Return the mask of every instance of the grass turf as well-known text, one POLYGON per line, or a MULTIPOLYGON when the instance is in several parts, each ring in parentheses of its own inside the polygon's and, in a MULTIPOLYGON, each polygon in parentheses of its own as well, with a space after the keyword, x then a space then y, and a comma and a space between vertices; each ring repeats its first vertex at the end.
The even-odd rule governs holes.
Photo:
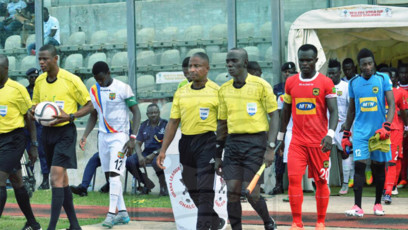
MULTIPOLYGON (((0 229, 22 229, 26 223, 26 219, 22 216, 23 217, 7 216, 2 216, 1 218, 0 225, 0 229)), ((93 219, 79 219, 79 223, 81 226, 94 224, 101 223, 103 222, 104 218, 97 218, 93 219)), ((61 218, 58 222, 57 227, 57 229, 65 229, 69 228, 69 223, 68 219, 61 218)), ((42 228, 42 229, 46 229, 47 225, 48 227, 49 218, 36 218, 37 220, 40 224, 42 228)))

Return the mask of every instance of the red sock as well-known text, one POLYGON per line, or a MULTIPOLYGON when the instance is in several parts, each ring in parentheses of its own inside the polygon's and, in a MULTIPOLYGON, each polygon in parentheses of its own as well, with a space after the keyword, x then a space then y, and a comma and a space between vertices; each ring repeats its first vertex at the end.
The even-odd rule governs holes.
POLYGON ((330 192, 328 188, 327 181, 325 180, 319 180, 316 184, 316 192, 315 196, 316 200, 317 212, 318 217, 317 219, 317 223, 325 223, 325 219, 328 205, 329 201, 330 192))
POLYGON ((394 185, 395 179, 396 170, 396 166, 394 165, 392 166, 388 166, 388 170, 386 170, 386 176, 384 185, 385 193, 386 194, 391 195, 392 190, 394 185))
POLYGON ((292 211, 293 223, 297 223, 297 226, 301 227, 303 226, 302 221, 302 215, 301 217, 303 199, 302 180, 303 175, 292 175, 294 176, 289 176, 289 191, 288 191, 291 210, 292 211))
POLYGON ((395 187, 398 183, 398 182, 401 170, 401 165, 402 159, 400 158, 398 158, 396 164, 396 171, 394 185, 395 187))

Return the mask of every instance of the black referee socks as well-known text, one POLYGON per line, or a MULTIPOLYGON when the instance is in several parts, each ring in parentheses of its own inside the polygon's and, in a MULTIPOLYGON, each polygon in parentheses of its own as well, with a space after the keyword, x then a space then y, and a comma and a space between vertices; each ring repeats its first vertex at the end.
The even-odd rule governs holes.
POLYGON ((234 202, 232 202, 228 201, 227 204, 228 218, 230 222, 232 229, 233 230, 241 230, 242 228, 241 218, 242 214, 242 209, 241 204, 239 199, 238 201, 234 202))
POLYGON ((20 187, 22 188, 14 189, 14 191, 16 200, 21 210, 25 216, 29 224, 35 224, 36 222, 30 203, 28 192, 24 186, 20 187))
POLYGON ((48 230, 55 230, 60 214, 61 210, 64 200, 64 188, 60 188, 56 187, 58 188, 52 188, 52 193, 51 212, 51 216, 48 228, 48 230))
POLYGON ((70 228, 68 229, 80 229, 80 228, 76 215, 75 209, 74 209, 72 193, 69 187, 69 186, 63 188, 64 190, 64 196, 63 205, 65 212, 66 213, 70 223, 70 228))
POLYGON ((0 218, 2 215, 2 213, 4 209, 7 197, 7 191, 5 186, 0 186, 0 218))
POLYGON ((265 201, 263 197, 259 197, 258 201, 255 203, 251 196, 248 196, 248 201, 254 209, 262 219, 264 223, 264 224, 268 224, 271 220, 271 218, 268 212, 268 209, 265 201))

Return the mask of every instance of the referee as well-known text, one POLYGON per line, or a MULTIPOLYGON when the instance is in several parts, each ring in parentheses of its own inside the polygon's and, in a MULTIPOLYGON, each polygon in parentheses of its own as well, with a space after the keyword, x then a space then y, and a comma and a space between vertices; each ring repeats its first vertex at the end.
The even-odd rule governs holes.
MULTIPOLYGON (((77 220, 67 174, 67 169, 77 169, 76 148, 77 132, 76 127, 73 122, 76 118, 84 116, 90 112, 93 108, 88 91, 79 77, 63 69, 58 67, 58 57, 56 48, 52 45, 45 45, 40 48, 39 57, 39 61, 41 68, 44 73, 37 78, 34 89, 33 98, 33 104, 35 104, 46 101, 53 101, 61 108, 61 115, 55 117, 58 119, 49 127, 43 127, 42 138, 47 163, 51 170, 52 195, 51 208, 51 216, 48 228, 50 230, 54 230, 56 226, 61 210, 63 206, 70 223, 70 229, 81 229, 77 220), (84 106, 78 110, 78 104, 84 106)), ((32 110, 36 109, 34 105, 32 110)))
MULTIPOLYGON (((279 116, 277 109, 277 102, 271 86, 263 79, 247 73, 248 57, 247 53, 244 49, 234 48, 228 52, 226 62, 229 74, 234 78, 222 85, 219 91, 219 99, 220 103, 218 116, 217 145, 217 153, 215 165, 215 169, 218 174, 221 174, 220 169, 222 164, 222 172, 227 184, 228 195, 228 203, 227 207, 229 220, 233 230, 243 229, 241 221, 242 211, 240 197, 242 185, 247 186, 258 170, 264 162, 268 168, 272 163, 274 159, 275 140, 278 132, 279 116), (221 161, 222 151, 225 144, 224 162, 221 161), (270 120, 268 125, 268 116, 269 114, 270 120)), ((260 195, 260 186, 263 182, 263 177, 262 175, 253 191, 248 197, 248 201, 254 209, 263 220, 265 229, 276 229, 274 220, 269 215, 265 200, 260 195)))
POLYGON ((25 149, 26 137, 23 130, 26 123, 31 139, 31 147, 29 152, 29 157, 32 163, 36 161, 38 154, 38 144, 36 134, 36 128, 33 120, 29 119, 27 113, 32 105, 28 92, 22 85, 8 78, 8 70, 9 62, 6 56, 0 54, 0 145, 0 218, 4 209, 7 197, 6 184, 6 180, 9 178, 12 184, 17 202, 20 208, 27 220, 27 222, 23 229, 32 229, 37 230, 42 228, 36 220, 33 214, 31 207, 28 193, 23 183, 20 160, 23 155, 25 149))
POLYGON ((170 119, 166 128, 163 143, 157 161, 160 168, 164 169, 163 162, 165 158, 166 151, 174 138, 176 131, 181 121, 181 127, 182 137, 179 142, 180 162, 183 167, 182 178, 194 203, 198 209, 197 224, 195 229, 221 229, 225 223, 223 219, 219 218, 213 207, 214 207, 214 164, 209 163, 214 157, 216 146, 216 137, 214 132, 217 128, 218 94, 219 86, 206 77, 210 68, 208 56, 204 53, 200 52, 191 56, 189 63, 189 75, 193 81, 178 89, 175 93, 171 111, 170 119))

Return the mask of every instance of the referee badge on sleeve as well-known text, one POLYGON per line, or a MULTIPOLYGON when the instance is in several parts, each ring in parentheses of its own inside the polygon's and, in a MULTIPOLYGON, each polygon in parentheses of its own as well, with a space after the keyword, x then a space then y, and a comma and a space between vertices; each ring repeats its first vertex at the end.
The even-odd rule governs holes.
POLYGON ((0 114, 2 117, 6 116, 8 108, 7 105, 0 105, 0 114))
POLYGON ((209 108, 200 108, 200 117, 202 120, 206 120, 208 118, 209 114, 209 108))
POLYGON ((247 113, 251 116, 255 115, 257 111, 257 104, 255 103, 247 103, 247 113))

